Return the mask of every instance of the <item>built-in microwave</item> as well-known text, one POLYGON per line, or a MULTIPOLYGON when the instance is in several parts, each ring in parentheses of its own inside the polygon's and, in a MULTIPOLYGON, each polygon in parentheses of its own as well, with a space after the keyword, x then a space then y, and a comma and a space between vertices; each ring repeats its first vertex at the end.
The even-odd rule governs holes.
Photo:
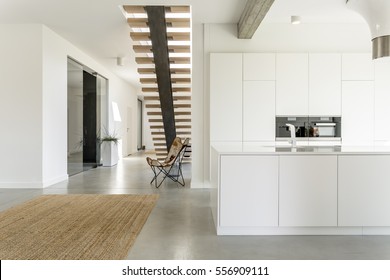
POLYGON ((291 124, 295 126, 295 136, 302 139, 305 138, 309 138, 312 140, 318 139, 319 140, 341 140, 341 117, 335 116, 321 116, 317 117, 309 116, 276 116, 276 140, 283 140, 290 137, 291 133, 288 128, 286 124, 291 124))

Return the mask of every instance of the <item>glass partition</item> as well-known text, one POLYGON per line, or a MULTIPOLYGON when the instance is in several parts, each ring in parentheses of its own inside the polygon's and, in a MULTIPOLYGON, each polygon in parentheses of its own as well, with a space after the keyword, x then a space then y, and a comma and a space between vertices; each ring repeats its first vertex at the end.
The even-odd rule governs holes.
POLYGON ((67 118, 68 124, 68 143, 67 147, 68 163, 68 175, 73 175, 83 171, 83 66, 76 62, 68 58, 68 84, 67 89, 68 95, 67 102, 68 114, 67 118))

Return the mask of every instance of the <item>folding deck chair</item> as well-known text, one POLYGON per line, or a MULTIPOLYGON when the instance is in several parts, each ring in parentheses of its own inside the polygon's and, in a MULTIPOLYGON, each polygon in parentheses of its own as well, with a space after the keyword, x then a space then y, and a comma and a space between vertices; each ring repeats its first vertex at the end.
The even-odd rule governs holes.
POLYGON ((176 137, 173 142, 167 156, 163 162, 147 157, 147 162, 151 168, 154 174, 154 176, 150 184, 155 182, 155 187, 159 188, 166 178, 168 178, 175 182, 176 182, 183 186, 185 185, 185 183, 182 171, 182 160, 189 143, 189 139, 187 137, 182 144, 180 137, 176 137), (158 178, 161 173, 163 177, 160 182, 158 184, 158 178))

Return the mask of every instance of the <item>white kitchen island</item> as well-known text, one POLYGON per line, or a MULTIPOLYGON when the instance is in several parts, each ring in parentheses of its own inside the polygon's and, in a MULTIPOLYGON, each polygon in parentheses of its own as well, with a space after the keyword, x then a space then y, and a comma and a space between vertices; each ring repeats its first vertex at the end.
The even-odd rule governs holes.
POLYGON ((390 147, 383 146, 375 147, 320 146, 276 147, 272 145, 266 146, 256 143, 213 143, 211 147, 211 206, 218 235, 361 235, 390 234, 390 147))

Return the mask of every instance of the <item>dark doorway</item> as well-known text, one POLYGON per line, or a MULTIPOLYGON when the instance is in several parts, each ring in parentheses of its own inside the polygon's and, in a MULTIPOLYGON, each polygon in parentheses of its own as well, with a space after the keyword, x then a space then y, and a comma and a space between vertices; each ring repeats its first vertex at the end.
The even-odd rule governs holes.
POLYGON ((138 150, 142 150, 143 148, 143 139, 142 135, 143 125, 143 104, 141 100, 139 98, 138 100, 137 119, 137 136, 138 134, 137 141, 137 148, 138 150))
POLYGON ((97 167, 97 150, 98 146, 97 119, 97 95, 96 76, 92 75, 84 70, 83 73, 83 162, 86 166, 97 167))

